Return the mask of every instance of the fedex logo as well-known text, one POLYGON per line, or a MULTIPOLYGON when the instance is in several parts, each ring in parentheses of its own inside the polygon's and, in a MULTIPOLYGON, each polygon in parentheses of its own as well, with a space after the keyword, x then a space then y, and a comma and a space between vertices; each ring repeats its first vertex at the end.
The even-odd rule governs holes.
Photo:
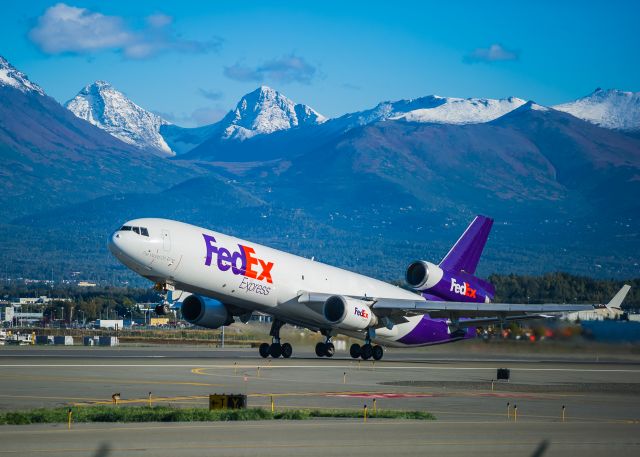
POLYGON ((258 280, 265 281, 272 284, 271 271, 273 267, 273 262, 268 262, 256 257, 254 248, 238 244, 239 250, 232 252, 225 248, 216 246, 216 241, 214 237, 203 233, 206 249, 205 265, 210 267, 215 258, 215 263, 220 271, 226 271, 230 269, 234 275, 241 275, 258 280))
POLYGON ((361 309, 357 307, 355 307, 354 312, 355 315, 363 318, 366 319, 370 316, 369 315, 366 309, 363 308, 361 309))
POLYGON ((471 298, 476 298, 476 293, 477 289, 472 289, 466 281, 462 284, 457 283, 455 278, 451 278, 451 285, 450 290, 458 294, 471 298))

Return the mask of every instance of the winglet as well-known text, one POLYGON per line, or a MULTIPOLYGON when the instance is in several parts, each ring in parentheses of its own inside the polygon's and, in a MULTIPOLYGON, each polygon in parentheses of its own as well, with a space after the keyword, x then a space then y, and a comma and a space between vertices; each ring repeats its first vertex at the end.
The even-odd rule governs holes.
POLYGON ((630 289, 630 285, 625 284, 605 306, 609 309, 613 308, 618 310, 622 308, 621 307, 623 301, 628 293, 630 289))

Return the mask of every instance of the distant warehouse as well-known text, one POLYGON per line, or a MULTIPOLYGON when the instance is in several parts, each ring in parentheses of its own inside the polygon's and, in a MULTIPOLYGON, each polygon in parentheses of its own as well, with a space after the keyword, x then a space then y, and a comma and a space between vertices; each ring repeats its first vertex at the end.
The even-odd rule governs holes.
POLYGON ((121 319, 99 319, 95 321, 95 328, 101 328, 122 329, 123 327, 123 320, 121 319))

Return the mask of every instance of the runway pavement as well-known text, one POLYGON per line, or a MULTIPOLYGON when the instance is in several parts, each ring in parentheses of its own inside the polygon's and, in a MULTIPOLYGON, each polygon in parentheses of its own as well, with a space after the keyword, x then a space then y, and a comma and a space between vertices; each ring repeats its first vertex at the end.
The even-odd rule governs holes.
POLYGON ((308 350, 297 351, 293 359, 261 360, 252 349, 217 349, 182 347, 59 348, 51 347, 0 347, 0 409, 9 410, 48 406, 111 404, 111 394, 121 392, 122 404, 147 404, 149 391, 155 404, 206 407, 209 393, 247 393, 249 406, 269 406, 272 395, 277 408, 362 408, 364 404, 381 408, 431 411, 439 419, 435 422, 389 421, 320 420, 297 422, 201 424, 76 424, 71 432, 58 425, 0 427, 0 454, 14 452, 20 455, 91 455, 101 442, 109 443, 112 455, 250 455, 345 455, 414 454, 422 449, 430 454, 453 455, 474 452, 484 455, 530 455, 544 438, 551 441, 546 455, 602 455, 615 451, 640 455, 640 360, 635 356, 503 354, 454 352, 390 351, 382 362, 358 362, 348 358, 318 359, 308 350), (511 382, 492 382, 499 367, 511 368, 511 382), (518 405, 517 424, 513 418, 513 405, 518 405), (560 418, 565 405, 565 423, 560 418))
POLYGON ((633 424, 527 423, 505 423, 485 420, 460 422, 376 421, 361 422, 350 420, 320 420, 316 421, 226 423, 134 424, 82 424, 69 431, 59 426, 0 426, 0 455, 43 455, 52 456, 103 455, 197 456, 221 455, 230 456, 319 456, 423 455, 444 456, 469 455, 518 457, 531 455, 542 442, 548 440, 547 456, 565 456, 638 455, 638 426, 633 424))

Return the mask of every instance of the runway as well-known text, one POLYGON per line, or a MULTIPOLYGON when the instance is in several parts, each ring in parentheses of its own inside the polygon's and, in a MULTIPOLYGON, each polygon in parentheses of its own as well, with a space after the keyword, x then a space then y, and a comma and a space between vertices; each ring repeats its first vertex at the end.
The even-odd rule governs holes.
POLYGON ((131 347, 105 348, 5 347, 0 349, 0 409, 9 410, 49 406, 111 404, 111 394, 120 392, 123 404, 147 404, 150 391, 153 403, 181 406, 207 406, 209 393, 247 393, 249 406, 268 407, 273 396, 276 408, 360 408, 364 406, 380 408, 430 411, 439 419, 435 422, 331 420, 296 422, 185 424, 78 424, 70 431, 55 425, 0 427, 0 455, 13 452, 23 455, 91 455, 101 442, 108 442, 113 455, 202 455, 216 452, 225 455, 338 455, 414 454, 422 448, 448 456, 472 452, 497 455, 530 455, 543 439, 551 441, 546 455, 582 454, 599 456, 614 450, 638 455, 640 449, 640 359, 636 356, 597 355, 471 354, 458 349, 452 353, 417 351, 389 351, 382 362, 358 362, 349 358, 317 359, 309 350, 297 352, 291 360, 258 358, 254 349, 211 349, 199 347, 131 347), (511 382, 495 382, 496 368, 510 368, 511 382), (513 405, 517 405, 517 423, 513 417, 513 405), (563 405, 565 409, 565 422, 561 421, 563 405))

